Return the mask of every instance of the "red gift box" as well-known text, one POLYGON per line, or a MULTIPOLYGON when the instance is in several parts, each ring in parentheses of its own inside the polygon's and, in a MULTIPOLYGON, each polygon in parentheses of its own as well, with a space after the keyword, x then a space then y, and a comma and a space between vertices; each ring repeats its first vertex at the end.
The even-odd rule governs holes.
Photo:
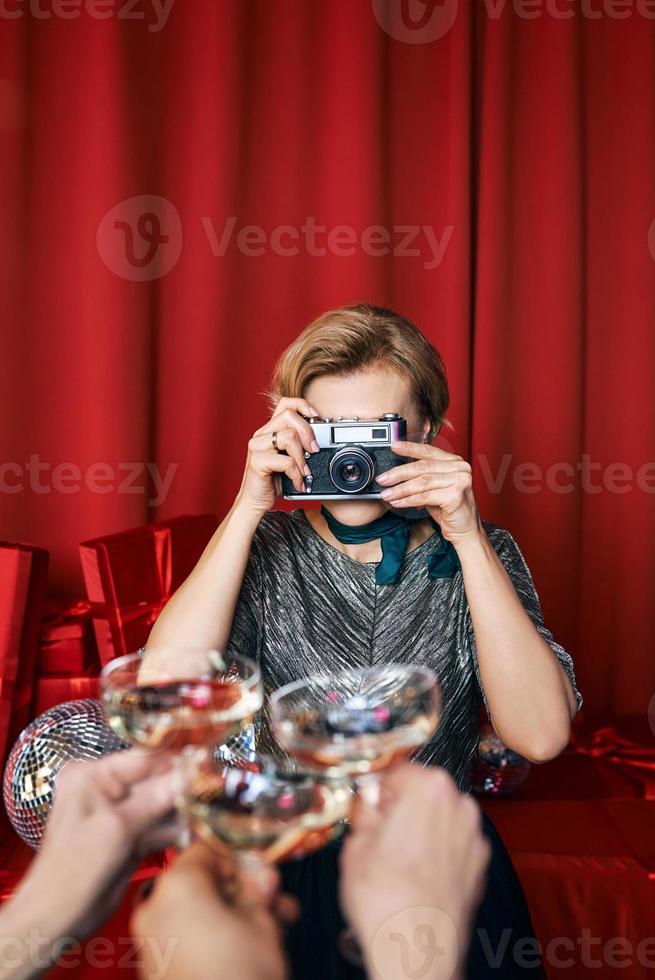
POLYGON ((33 718, 51 708, 68 701, 80 699, 97 699, 99 695, 99 684, 98 671, 94 665, 79 674, 72 674, 66 673, 42 675, 36 681, 33 704, 33 718))
POLYGON ((77 674, 98 663, 91 613, 91 603, 87 600, 73 599, 64 597, 46 596, 44 614, 41 622, 38 661, 38 669, 41 674, 61 673, 65 672, 77 674))
POLYGON ((46 597, 45 612, 41 623, 38 665, 40 674, 66 673, 78 674, 97 664, 97 653, 91 615, 91 603, 87 600, 72 600, 68 598, 50 596, 46 597))
POLYGON ((155 620, 170 597, 191 572, 218 525, 216 515, 187 515, 80 543, 80 553, 87 594, 92 606, 93 625, 101 664, 105 665, 115 657, 133 652, 145 644, 155 620))
POLYGON ((0 542, 0 761, 4 760, 8 747, 28 722, 30 718, 37 650, 39 624, 46 584, 48 551, 21 543, 0 542))

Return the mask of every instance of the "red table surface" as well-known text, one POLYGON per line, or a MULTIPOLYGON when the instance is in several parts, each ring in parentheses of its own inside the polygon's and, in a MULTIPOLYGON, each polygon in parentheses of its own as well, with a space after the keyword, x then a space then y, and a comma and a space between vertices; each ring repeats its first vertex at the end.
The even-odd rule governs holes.
MULTIPOLYGON (((482 797, 479 801, 505 841, 525 891, 538 940, 541 945, 548 977, 593 978, 603 979, 618 976, 638 980, 655 975, 655 801, 644 798, 643 783, 613 764, 581 754, 566 754, 546 765, 534 767, 526 783, 511 797, 482 797)), ((617 730, 651 748, 655 740, 645 718, 615 719, 617 730)))

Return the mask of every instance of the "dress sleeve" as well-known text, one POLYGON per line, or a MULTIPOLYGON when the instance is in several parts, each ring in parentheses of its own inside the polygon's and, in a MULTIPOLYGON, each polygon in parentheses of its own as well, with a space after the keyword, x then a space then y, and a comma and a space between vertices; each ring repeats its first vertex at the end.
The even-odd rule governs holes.
POLYGON ((250 553, 236 605, 227 649, 228 653, 244 655, 258 662, 260 661, 261 646, 263 631, 263 584, 261 551, 256 533, 252 542, 250 553))
MULTIPOLYGON (((538 631, 548 644, 566 672, 574 692, 576 703, 576 710, 579 711, 583 703, 583 697, 577 687, 572 657, 555 639, 545 624, 539 600, 529 568, 515 540, 509 532, 496 528, 488 528, 487 531, 490 542, 504 566, 527 613, 538 631)), ((475 637, 470 612, 467 606, 467 627, 469 634, 476 677, 489 721, 491 717, 480 674, 475 637)))

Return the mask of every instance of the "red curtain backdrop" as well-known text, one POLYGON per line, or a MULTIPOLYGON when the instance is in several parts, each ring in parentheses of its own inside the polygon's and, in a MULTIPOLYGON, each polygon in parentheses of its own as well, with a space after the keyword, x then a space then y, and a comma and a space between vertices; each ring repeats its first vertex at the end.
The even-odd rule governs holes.
POLYGON ((187 511, 226 511, 239 485, 247 438, 266 416, 265 388, 276 357, 308 320, 327 308, 361 299, 394 306, 414 318, 446 358, 452 392, 450 445, 473 460, 481 514, 514 532, 533 570, 549 624, 574 655, 589 708, 644 711, 655 688, 652 611, 655 589, 655 416, 653 390, 655 359, 655 23, 646 0, 530 3, 402 0, 199 0, 129 0, 6 0, 0 15, 0 134, 3 162, 0 244, 3 344, 0 362, 1 536, 35 542, 52 550, 53 588, 82 588, 76 544, 83 539, 187 511), (173 478, 161 493, 145 478, 146 463, 173 478))

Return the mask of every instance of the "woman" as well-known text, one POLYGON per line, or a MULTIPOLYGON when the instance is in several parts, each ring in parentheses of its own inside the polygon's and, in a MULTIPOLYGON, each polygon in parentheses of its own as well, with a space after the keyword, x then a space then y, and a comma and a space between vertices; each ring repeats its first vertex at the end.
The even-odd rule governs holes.
MULTIPOLYGON (((188 645, 225 647, 256 657, 262 665, 267 692, 308 674, 387 662, 419 662, 435 670, 442 689, 442 719, 436 735, 420 750, 419 761, 447 768, 462 791, 468 790, 468 768, 476 746, 481 696, 498 735, 509 747, 535 763, 554 758, 567 744, 571 721, 581 704, 570 657, 546 629, 528 567, 510 534, 480 520, 472 489, 470 464, 430 444, 444 423, 449 399, 443 361, 414 324, 390 310, 360 304, 326 313, 309 326, 281 357, 272 381, 273 416, 251 438, 243 481, 233 507, 210 542, 192 574, 167 605, 154 627, 147 647, 188 645), (408 439, 392 448, 408 461, 379 477, 384 499, 329 502, 324 508, 271 513, 279 494, 279 477, 285 473, 299 493, 305 491, 310 473, 305 454, 318 451, 307 417, 377 418, 392 411, 407 419, 408 439), (401 534, 404 545, 391 570, 382 550, 401 534)), ((490 821, 484 823, 493 847, 489 878, 470 949, 466 977, 511 977, 521 972, 513 954, 516 942, 532 936, 530 918, 512 864, 490 821)), ((300 896, 304 916, 291 939, 295 976, 332 977, 350 975, 333 946, 341 924, 336 901, 336 847, 329 848, 285 869, 286 887, 300 896)), ((271 747, 269 719, 264 712, 258 739, 264 747, 271 747)))

